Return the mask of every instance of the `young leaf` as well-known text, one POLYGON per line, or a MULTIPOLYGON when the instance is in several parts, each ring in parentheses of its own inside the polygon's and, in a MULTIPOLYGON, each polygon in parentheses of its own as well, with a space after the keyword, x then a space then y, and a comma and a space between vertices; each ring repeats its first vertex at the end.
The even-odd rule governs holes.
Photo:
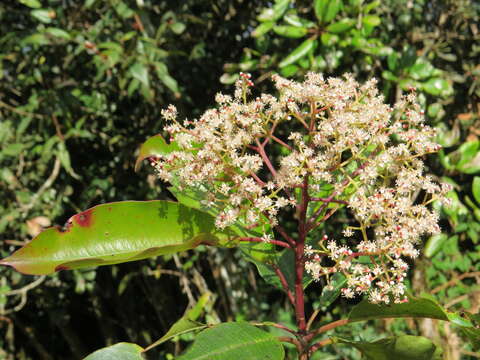
POLYGON ((203 212, 169 201, 125 201, 98 205, 70 218, 65 229, 49 228, 41 233, 29 243, 7 258, 0 261, 1 265, 8 265, 23 273, 39 275, 66 269, 73 269, 128 262, 191 249, 203 244, 225 246, 233 244, 238 229, 228 228, 221 231, 216 229, 213 217, 203 212))
POLYGON ((426 244, 424 251, 425 256, 429 258, 431 258, 438 253, 448 238, 449 237, 445 234, 441 233, 442 234, 437 234, 430 237, 426 244))
POLYGON ((327 23, 334 19, 337 14, 340 10, 342 6, 342 0, 315 0, 314 4, 314 8, 315 14, 320 23, 327 23))
POLYGON ((120 360, 144 360, 142 355, 143 349, 139 345, 135 344, 122 342, 123 343, 118 343, 111 346, 100 349, 89 355, 82 360, 113 360, 111 359, 120 360))
POLYGON ((330 24, 326 29, 328 32, 336 34, 344 32, 350 29, 354 26, 356 22, 354 19, 344 18, 343 19, 337 22, 330 24))
POLYGON ((182 318, 175 322, 165 335, 155 342, 147 347, 144 351, 148 351, 153 348, 179 335, 189 332, 197 330, 203 329, 208 326, 203 324, 196 321, 202 313, 205 306, 209 301, 211 293, 206 293, 202 295, 194 307, 186 312, 182 318))
POLYGON ((260 23, 260 25, 256 27, 252 34, 253 37, 260 37, 266 34, 267 33, 274 27, 275 23, 274 21, 268 21, 260 23))
POLYGON ((398 337, 393 337, 382 339, 372 342, 358 342, 341 339, 337 339, 339 343, 351 345, 360 350, 366 359, 371 360, 384 360, 397 359, 420 360, 439 360, 443 359, 443 353, 442 349, 438 347, 430 340, 424 337, 407 335, 403 335, 398 337))
POLYGON ((165 155, 171 152, 181 150, 175 142, 168 144, 161 135, 156 135, 149 138, 146 142, 141 145, 135 164, 135 171, 138 171, 143 160, 150 157, 155 156, 165 155))
POLYGON ((308 30, 306 27, 289 26, 283 25, 281 26, 275 26, 273 29, 275 33, 281 36, 291 38, 299 38, 303 37, 307 34, 308 30))
POLYGON ((275 0, 275 5, 271 8, 265 8, 260 14, 257 18, 260 22, 273 21, 275 21, 279 19, 284 13, 288 7, 290 0, 275 0))
POLYGON ((294 63, 300 59, 308 54, 310 50, 312 50, 316 44, 316 40, 313 38, 309 38, 303 42, 285 58, 280 62, 278 66, 281 68, 289 65, 294 63))
POLYGON ((320 296, 318 308, 323 309, 321 308, 326 308, 330 305, 337 299, 340 294, 341 289, 344 287, 347 282, 347 278, 341 273, 335 273, 330 280, 330 284, 333 288, 324 287, 321 296, 320 296))
POLYGON ((177 360, 223 360, 227 359, 270 360, 283 360, 285 355, 282 344, 274 336, 247 323, 239 322, 231 322, 217 325, 202 332, 197 336, 193 345, 189 348, 185 354, 177 358, 177 360))

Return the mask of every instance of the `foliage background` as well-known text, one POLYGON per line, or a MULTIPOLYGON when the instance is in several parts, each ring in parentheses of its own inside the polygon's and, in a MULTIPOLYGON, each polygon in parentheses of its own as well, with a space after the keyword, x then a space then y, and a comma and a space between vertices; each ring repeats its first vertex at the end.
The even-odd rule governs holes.
MULTIPOLYGON (((99 203, 129 199, 172 198, 165 186, 158 183, 146 167, 137 174, 132 171, 136 148, 148 137, 163 130, 159 110, 174 102, 184 117, 194 118, 210 106, 217 91, 229 91, 239 71, 251 71, 259 92, 271 89, 267 80, 273 72, 299 79, 310 69, 332 77, 351 71, 360 80, 376 76, 387 101, 392 102, 411 87, 415 87, 429 122, 439 129, 438 141, 444 148, 439 155, 428 158, 428 172, 454 185, 452 210, 441 209, 444 235, 425 240, 426 249, 411 270, 410 282, 413 293, 428 292, 447 307, 478 313, 480 305, 480 115, 480 53, 479 34, 480 2, 463 0, 430 1, 416 0, 363 1, 359 0, 294 1, 199 0, 175 1, 134 0, 16 0, 0 4, 0 237, 3 257, 31 238, 44 226, 64 223, 74 213, 99 203), (329 7, 328 17, 319 18, 319 3, 329 7)), ((286 323, 292 322, 283 293, 267 284, 238 253, 204 248, 197 252, 87 271, 62 272, 44 279, 23 276, 3 267, 0 274, 0 359, 79 359, 95 349, 123 340, 146 345, 157 339, 203 292, 212 291, 217 299, 206 316, 212 319, 273 319, 286 323)), ((370 340, 392 333, 422 334, 443 345, 449 359, 473 358, 475 350, 463 344, 462 335, 444 324, 426 320, 371 323, 344 328, 341 333, 357 339, 370 340)), ((188 335, 152 351, 151 358, 172 358, 188 346, 188 335)), ((359 359, 357 351, 340 346, 327 348, 327 359, 359 359)), ((325 320, 338 318, 350 305, 341 299, 321 310, 325 320)), ((307 293, 312 307, 318 306, 319 288, 314 286, 307 293)), ((342 220, 340 215, 332 227, 321 229, 332 234, 342 220)))

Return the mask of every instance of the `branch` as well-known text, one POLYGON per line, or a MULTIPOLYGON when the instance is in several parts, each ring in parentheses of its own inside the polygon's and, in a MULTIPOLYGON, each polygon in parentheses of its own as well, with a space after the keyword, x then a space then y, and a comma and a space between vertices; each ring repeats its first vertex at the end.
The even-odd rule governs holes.
POLYGON ((46 278, 46 276, 40 276, 39 278, 23 287, 18 289, 12 290, 3 294, 3 295, 8 296, 19 295, 21 296, 20 301, 17 305, 10 309, 4 310, 1 311, 1 315, 5 315, 19 311, 26 305, 27 301, 27 292, 40 285, 46 278))
POLYGON ((332 339, 328 338, 320 341, 314 344, 309 348, 308 352, 310 356, 320 348, 333 343, 334 342, 332 339))
POLYGON ((480 277, 480 271, 475 271, 477 272, 471 272, 465 273, 457 277, 455 277, 447 282, 435 288, 431 291, 431 295, 439 292, 447 288, 464 279, 464 278, 473 277, 480 277))
POLYGON ((255 147, 255 149, 259 154, 262 158, 264 162, 273 176, 275 177, 276 175, 276 171, 266 153, 263 145, 256 139, 257 147, 255 147))
POLYGON ((340 326, 343 326, 349 323, 349 319, 341 319, 325 325, 317 329, 312 331, 304 337, 304 340, 308 342, 309 341, 310 341, 316 336, 322 333, 333 329, 340 326))
POLYGON ((59 174, 61 162, 60 163, 60 158, 57 156, 55 160, 54 166, 50 175, 47 179, 34 195, 33 195, 29 204, 25 205, 23 205, 20 207, 22 211, 27 211, 31 209, 36 203, 40 197, 43 193, 45 191, 50 187, 51 187, 54 181, 55 181, 59 174))
POLYGON ((283 273, 278 266, 274 265, 272 265, 273 268, 280 281, 283 288, 286 293, 289 300, 292 305, 295 306, 295 300, 293 295, 290 289, 287 281, 283 273))

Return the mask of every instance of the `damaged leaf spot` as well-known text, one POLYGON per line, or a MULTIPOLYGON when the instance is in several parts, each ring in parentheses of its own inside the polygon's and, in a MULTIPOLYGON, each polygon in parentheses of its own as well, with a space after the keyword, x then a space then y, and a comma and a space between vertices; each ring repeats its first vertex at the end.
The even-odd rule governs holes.
POLYGON ((82 227, 90 227, 92 223, 92 213, 91 209, 86 211, 85 211, 74 216, 73 218, 78 225, 82 227))

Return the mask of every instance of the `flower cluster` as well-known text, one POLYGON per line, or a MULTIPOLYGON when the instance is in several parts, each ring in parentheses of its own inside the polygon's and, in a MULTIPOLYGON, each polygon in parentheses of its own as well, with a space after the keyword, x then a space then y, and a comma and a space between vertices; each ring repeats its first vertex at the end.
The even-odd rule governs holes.
POLYGON ((437 199, 444 201, 448 186, 435 183, 431 177, 424 175, 422 156, 437 151, 440 147, 432 141, 434 130, 424 124, 423 113, 415 102, 415 92, 410 93, 392 108, 379 96, 374 78, 361 86, 350 76, 324 79, 321 74, 309 73, 301 83, 274 76, 273 80, 279 93, 279 97, 263 94, 248 102, 247 97, 253 84, 248 74, 241 74, 233 97, 221 93, 216 96, 217 108, 206 111, 198 120, 178 122, 176 109, 172 106, 163 111, 163 116, 168 122, 166 129, 179 149, 154 160, 154 165, 160 178, 165 181, 175 181, 179 187, 197 188, 205 194, 204 205, 217 211, 216 226, 220 229, 235 223, 262 231, 264 240, 272 239, 272 229, 278 229, 278 211, 295 209, 300 225, 299 239, 287 240, 305 242, 309 232, 342 208, 347 208, 352 217, 351 223, 343 231, 344 238, 334 241, 324 237, 316 248, 305 248, 305 269, 317 280, 324 276, 328 281, 333 273, 342 272, 347 278, 347 284, 342 293, 346 298, 365 293, 372 302, 403 301, 405 288, 403 284, 408 265, 401 257, 415 258, 419 253, 414 246, 422 236, 439 232, 437 214, 428 208, 428 204, 437 199))

